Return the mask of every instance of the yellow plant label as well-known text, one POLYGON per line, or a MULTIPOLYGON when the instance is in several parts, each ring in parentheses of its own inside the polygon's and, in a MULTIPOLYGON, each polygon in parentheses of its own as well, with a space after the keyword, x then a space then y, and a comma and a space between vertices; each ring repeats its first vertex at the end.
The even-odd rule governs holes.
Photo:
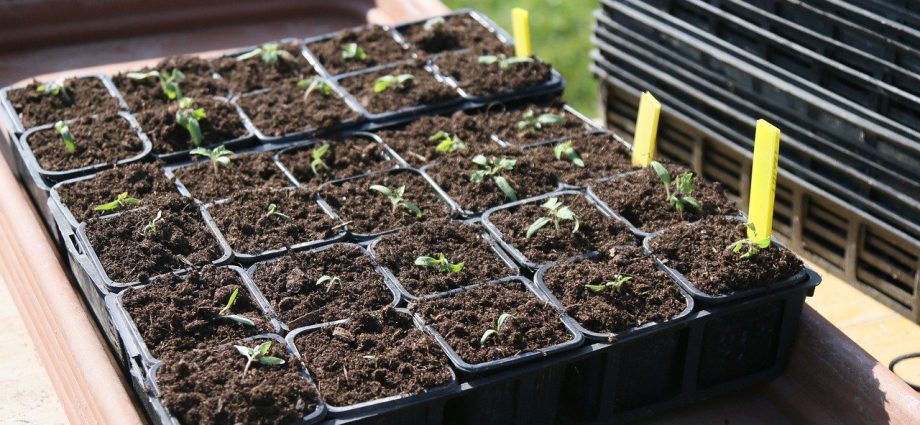
POLYGON ((655 147, 659 117, 661 108, 661 104, 648 92, 643 92, 640 98, 634 137, 632 147, 632 165, 636 167, 647 167, 653 159, 655 151, 655 147))
POLYGON ((780 140, 780 130, 765 120, 759 119, 756 123, 756 129, 751 180, 748 215, 753 227, 748 229, 748 238, 756 241, 770 238, 772 234, 772 226, 780 140))
POLYGON ((512 8, 512 19, 513 35, 515 43, 515 53, 517 57, 530 57, 532 54, 531 38, 529 20, 529 14, 527 10, 520 8, 512 8))

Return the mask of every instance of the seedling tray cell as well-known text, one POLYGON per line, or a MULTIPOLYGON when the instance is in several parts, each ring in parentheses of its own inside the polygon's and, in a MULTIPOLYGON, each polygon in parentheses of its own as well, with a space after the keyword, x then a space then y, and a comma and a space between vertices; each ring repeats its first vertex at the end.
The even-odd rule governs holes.
MULTIPOLYGON (((576 133, 569 136, 553 137, 520 146, 524 149, 545 144, 550 144, 564 141, 572 136, 577 136, 601 132, 606 132, 606 130, 588 117, 566 104, 561 107, 566 114, 570 115, 576 120, 584 124, 584 132, 576 133)), ((491 136, 498 142, 506 146, 513 146, 515 145, 503 139, 498 133, 491 136)), ((630 145, 621 139, 619 141, 625 146, 629 147, 630 145)), ((531 104, 527 104, 522 108, 513 110, 525 109, 529 106, 535 106, 531 104)), ((486 109, 490 111, 492 109, 486 109)))
MULTIPOLYGON (((334 73, 327 69, 316 55, 310 50, 310 45, 332 39, 348 31, 362 31, 372 27, 370 26, 358 26, 353 28, 304 39, 303 44, 303 53, 316 72, 328 80, 334 80, 344 75, 361 73, 380 66, 385 66, 387 63, 383 63, 368 67, 342 72, 334 73)), ((414 57, 414 53, 406 41, 392 27, 385 25, 375 26, 389 33, 393 41, 401 47, 405 54, 405 60, 414 57)))
MULTIPOLYGON (((310 185, 298 178, 294 170, 296 165, 305 165, 293 163, 294 159, 286 159, 286 157, 298 151, 305 150, 311 150, 325 143, 332 145, 342 142, 349 139, 365 139, 377 144, 377 148, 381 150, 383 157, 392 164, 390 168, 408 168, 409 166, 404 159, 399 156, 395 151, 385 144, 377 134, 360 131, 356 132, 347 132, 328 139, 326 138, 316 139, 305 142, 300 142, 290 145, 281 150, 275 155, 275 159, 278 165, 293 182, 299 187, 310 187, 310 185)), ((354 177, 354 175, 345 175, 331 180, 337 180, 345 178, 354 177)))
MULTIPOLYGON (((255 129, 250 120, 243 110, 233 101, 225 98, 215 97, 218 102, 225 102, 233 107, 237 113, 246 132, 239 137, 229 140, 227 140, 205 146, 212 149, 222 145, 231 150, 235 151, 239 149, 253 146, 259 142, 255 136, 255 129)), ((153 155, 156 159, 169 163, 188 160, 190 156, 189 152, 194 148, 193 146, 188 149, 184 150, 166 153, 158 153, 154 152, 153 155)))
MULTIPOLYGON (((480 24, 491 33, 502 43, 508 45, 514 45, 514 41, 512 36, 486 16, 474 10, 467 8, 462 8, 440 16, 446 18, 458 16, 468 16, 480 24)), ((420 19, 395 26, 395 31, 400 35, 401 39, 411 46, 411 44, 404 34, 406 29, 417 25, 422 25, 430 19, 420 19)))

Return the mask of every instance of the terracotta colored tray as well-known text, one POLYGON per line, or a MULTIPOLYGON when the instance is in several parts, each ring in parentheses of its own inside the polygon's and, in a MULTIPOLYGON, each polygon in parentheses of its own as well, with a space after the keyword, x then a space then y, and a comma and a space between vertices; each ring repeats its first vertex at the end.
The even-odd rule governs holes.
MULTIPOLYGON (((232 0, 216 7, 208 0, 191 5, 180 1, 146 2, 135 0, 120 2, 114 14, 112 2, 75 8, 76 2, 59 0, 34 2, 16 9, 0 5, 0 50, 14 46, 31 49, 0 54, 0 87, 34 75, 53 73, 69 74, 94 70, 110 72, 155 62, 159 57, 183 53, 224 50, 288 36, 309 36, 364 22, 397 22, 447 11, 438 1, 414 0, 299 1, 295 0, 232 0), (55 16, 69 16, 71 23, 45 23, 43 11, 56 10, 55 16), (29 16, 42 16, 43 25, 26 25, 29 16), (65 40, 81 44, 46 47, 65 40), (79 10, 72 15, 62 12, 61 7, 79 10), (142 32, 146 34, 126 39, 117 37, 142 32)), ((8 163, 8 140, 0 144, 7 160, 0 165, 0 274, 9 288, 71 423, 141 423, 145 421, 106 344, 29 199, 8 163)), ((652 423, 709 424, 713 423, 778 424, 864 424, 873 423, 916 424, 920 415, 920 397, 810 308, 805 309, 799 336, 787 371, 773 382, 646 421, 652 423)))

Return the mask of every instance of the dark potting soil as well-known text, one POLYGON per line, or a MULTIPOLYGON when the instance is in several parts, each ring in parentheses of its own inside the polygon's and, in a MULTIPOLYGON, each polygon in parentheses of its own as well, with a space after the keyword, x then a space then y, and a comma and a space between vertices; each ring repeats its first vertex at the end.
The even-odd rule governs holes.
POLYGON ((490 111, 483 125, 488 130, 495 133, 500 139, 514 146, 522 146, 567 137, 571 138, 585 133, 589 130, 580 119, 557 106, 551 106, 545 107, 535 106, 524 109, 505 111, 490 111), (524 115, 532 111, 534 119, 544 114, 552 114, 563 118, 564 122, 556 124, 541 124, 540 130, 529 127, 522 129, 518 127, 518 123, 524 120, 524 115))
POLYGON ((548 210, 541 206, 547 199, 532 202, 511 208, 499 210, 491 214, 489 220, 501 233, 504 241, 518 250, 532 263, 540 264, 593 251, 605 251, 615 246, 628 245, 636 245, 637 241, 626 225, 620 221, 607 217, 583 196, 564 195, 557 198, 563 205, 569 207, 579 220, 579 229, 573 233, 574 221, 560 221, 558 231, 551 222, 545 226, 530 238, 526 239, 526 232, 530 225, 542 216, 549 216, 548 210))
POLYGON ((219 259, 223 253, 220 244, 205 224, 198 207, 192 200, 185 198, 170 198, 161 204, 148 206, 148 208, 131 210, 114 217, 87 221, 86 233, 106 273, 114 282, 133 282, 164 273, 210 262, 219 259), (162 214, 161 219, 156 221, 156 229, 144 234, 143 229, 157 216, 158 210, 162 214))
POLYGON ((379 311, 359 314, 346 323, 303 334, 295 339, 295 343, 312 377, 316 380, 326 402, 334 406, 342 407, 392 396, 422 393, 448 383, 452 380, 447 357, 436 343, 423 332, 414 326, 411 316, 401 314, 390 307, 379 311))
MULTIPOLYGON (((149 110, 136 116, 138 121, 153 145, 153 153, 162 154, 189 150, 194 148, 189 131, 176 123, 176 112, 178 108, 178 103, 173 103, 165 107, 149 110)), ((247 130, 235 106, 227 101, 222 101, 212 98, 200 98, 195 101, 194 108, 203 108, 207 116, 199 121, 202 138, 201 146, 212 147, 246 136, 247 130)))
POLYGON ((261 310, 244 285, 240 275, 230 269, 213 266, 207 266, 201 269, 182 276, 166 275, 152 281, 150 285, 126 290, 123 299, 123 304, 151 353, 155 357, 169 356, 196 348, 207 348, 241 338, 273 331, 268 318, 261 310), (227 314, 240 315, 254 322, 255 326, 251 327, 219 315, 235 289, 239 290, 235 304, 227 314))
POLYGON ((198 161, 191 165, 173 170, 176 177, 195 198, 203 202, 209 202, 227 197, 235 193, 250 189, 261 189, 289 187, 293 185, 275 163, 273 157, 276 152, 270 151, 265 152, 234 155, 229 166, 219 165, 216 173, 210 160, 206 158, 198 161))
POLYGON ((260 55, 243 60, 238 60, 236 56, 221 57, 212 61, 213 69, 227 82, 234 93, 238 95, 262 89, 283 86, 295 85, 300 80, 308 77, 313 71, 309 64, 302 54, 299 42, 285 44, 279 44, 278 48, 290 54, 293 60, 279 56, 277 61, 272 64, 265 63, 260 55))
POLYGON ((296 87, 297 81, 277 85, 271 90, 250 94, 239 98, 238 102, 255 126, 267 137, 278 137, 293 133, 316 130, 320 131, 327 130, 349 121, 356 121, 362 118, 339 97, 334 93, 326 95, 317 90, 305 98, 305 90, 296 87))
POLYGON ((558 143, 528 149, 524 151, 523 157, 534 163, 544 163, 546 168, 561 181, 571 185, 583 185, 597 178, 608 177, 632 170, 630 151, 610 135, 606 134, 597 134, 579 136, 564 140, 558 143), (554 150, 557 145, 570 140, 578 156, 585 166, 579 167, 564 153, 557 160, 554 150))
POLYGON ((157 383, 166 407, 182 424, 251 424, 268 425, 292 423, 309 415, 317 408, 319 397, 315 387, 303 378, 301 364, 285 350, 285 345, 273 340, 269 355, 286 360, 283 365, 267 366, 255 362, 244 376, 243 371, 247 361, 233 345, 255 347, 265 340, 258 339, 250 341, 237 340, 229 344, 177 353, 165 359, 156 376, 157 383))
POLYGON ((585 329, 600 333, 614 333, 653 322, 661 322, 680 314, 686 307, 686 300, 679 290, 677 283, 671 280, 665 272, 657 269, 651 258, 645 257, 640 247, 615 247, 592 258, 562 262, 550 268, 543 277, 544 283, 565 308, 567 313, 578 321, 585 329), (627 276, 633 278, 617 289, 608 288, 598 292, 589 289, 584 285, 600 285, 627 276))
POLYGON ((520 282, 515 281, 502 284, 493 284, 472 288, 444 298, 415 302, 409 308, 420 314, 427 324, 436 329, 463 360, 471 364, 483 363, 530 352, 538 352, 570 340, 574 337, 563 325, 557 312, 533 294, 520 282), (505 322, 499 332, 482 347, 480 343, 482 335, 489 329, 495 329, 497 320, 503 312, 513 316, 505 322))
POLYGON ((95 177, 60 186, 57 190, 62 202, 70 211, 76 220, 80 222, 93 217, 140 208, 159 201, 168 196, 178 196, 178 193, 170 180, 165 176, 160 163, 132 163, 95 173, 95 177), (113 201, 119 194, 127 191, 129 197, 141 200, 140 204, 133 206, 127 205, 116 210, 106 211, 94 211, 95 206, 113 201))
MULTIPOLYGON (((198 100, 215 96, 226 96, 230 93, 227 83, 219 78, 214 78, 214 70, 209 61, 203 58, 187 56, 165 58, 153 68, 145 67, 137 71, 143 73, 156 70, 164 74, 171 74, 173 69, 178 69, 184 74, 185 78, 179 85, 182 97, 190 97, 198 100)), ((157 78, 149 78, 138 80, 127 78, 127 73, 121 73, 112 77, 114 83, 131 110, 136 113, 145 112, 152 109, 160 109, 175 102, 179 99, 170 100, 163 92, 160 82, 157 78)))
POLYGON ((443 292, 460 287, 489 281, 516 274, 517 270, 505 264, 482 236, 483 229, 479 226, 448 220, 432 220, 427 222, 411 225, 393 234, 385 236, 374 246, 374 255, 379 264, 389 269, 407 291, 416 296, 423 296, 443 292), (414 264, 415 259, 422 256, 437 258, 443 253, 451 264, 465 264, 460 272, 440 271, 437 266, 431 267, 418 266, 414 264))
POLYGON ((398 111, 405 108, 435 104, 459 97, 458 93, 452 88, 446 84, 439 82, 431 73, 424 69, 423 63, 417 62, 413 64, 408 64, 357 75, 340 80, 341 86, 366 108, 369 113, 376 114, 398 111), (374 92, 375 81, 381 77, 389 75, 395 76, 404 74, 413 75, 412 79, 378 93, 374 92))
POLYGON ((300 189, 284 189, 280 190, 260 190, 240 192, 224 202, 215 204, 209 208, 209 212, 228 243, 235 252, 255 255, 265 251, 288 247, 298 244, 326 239, 342 232, 341 228, 333 229, 338 223, 325 213, 316 202, 313 192, 300 189), (284 215, 266 213, 270 204, 276 204, 277 212, 284 215))
POLYGON ((28 144, 40 167, 48 171, 65 171, 102 164, 113 164, 120 160, 139 155, 144 149, 144 145, 134 129, 126 119, 118 115, 104 115, 96 118, 88 117, 80 118, 67 123, 74 139, 75 149, 73 153, 68 153, 62 138, 55 129, 51 128, 33 133, 27 138, 28 144))
POLYGON ((406 171, 391 173, 380 173, 335 183, 320 188, 320 195, 335 211, 340 218, 347 223, 353 232, 367 234, 382 232, 424 221, 448 216, 453 212, 421 175, 406 171), (415 213, 403 206, 394 207, 388 197, 376 191, 370 189, 370 185, 383 185, 395 192, 400 187, 405 186, 404 199, 418 207, 422 212, 422 217, 417 217, 415 213))
MULTIPOLYGON (((629 221, 637 228, 646 232, 653 232, 683 222, 692 222, 704 217, 719 215, 730 215, 738 213, 736 205, 726 197, 720 183, 705 180, 694 173, 692 183, 695 189, 691 195, 698 200, 702 207, 699 211, 689 206, 681 213, 667 201, 665 187, 651 167, 610 181, 596 183, 592 188, 596 195, 613 210, 629 221)), ((679 165, 666 164, 673 180, 681 174, 690 170, 679 165)), ((670 190, 676 190, 673 181, 670 190)))
POLYGON ((323 140, 316 144, 297 149, 289 150, 279 155, 279 160, 303 186, 314 188, 323 182, 345 178, 367 173, 387 170, 396 166, 396 162, 389 157, 386 151, 380 144, 369 138, 357 137, 342 139, 323 140), (328 151, 321 158, 328 168, 317 167, 320 176, 314 175, 311 166, 313 151, 322 147, 325 143, 329 145, 328 151))
POLYGON ((412 54, 403 48, 393 37, 389 31, 379 26, 367 26, 361 28, 344 30, 338 35, 328 40, 316 42, 307 45, 307 48, 332 75, 410 59, 412 54), (355 43, 367 54, 363 61, 356 58, 347 59, 343 57, 343 50, 349 43, 355 43))
POLYGON ((474 212, 482 212, 489 208, 511 202, 495 183, 492 178, 487 177, 480 183, 471 182, 471 175, 480 167, 471 161, 478 154, 482 154, 488 158, 497 161, 504 158, 517 160, 512 170, 501 171, 499 175, 505 177, 518 196, 518 200, 552 191, 557 188, 557 178, 545 165, 551 161, 532 162, 531 158, 523 156, 519 150, 492 147, 474 150, 470 149, 445 158, 425 169, 446 193, 464 209, 474 212))
POLYGON ((429 30, 424 28, 425 22, 405 27, 399 31, 407 41, 416 48, 428 54, 433 54, 451 50, 474 48, 484 51, 496 51, 502 49, 505 45, 497 36, 477 20, 468 15, 457 15, 444 18, 444 23, 429 30))
POLYGON ((779 281, 790 277, 803 270, 803 262, 789 250, 774 244, 746 260, 740 260, 742 253, 732 253, 732 245, 737 241, 747 237, 744 224, 731 217, 714 216, 705 218, 693 224, 680 224, 667 228, 650 242, 653 253, 665 264, 679 271, 698 289, 710 295, 720 295, 746 289, 768 287, 779 281))
POLYGON ((28 128, 46 124, 50 124, 60 120, 66 120, 98 114, 114 114, 118 109, 118 103, 105 86, 102 80, 94 77, 76 78, 64 80, 64 84, 71 90, 56 96, 49 93, 40 93, 35 90, 43 83, 33 82, 23 88, 8 91, 7 96, 10 103, 18 115, 24 128, 28 128))
MULTIPOLYGON (((497 52, 487 52, 477 49, 463 52, 452 52, 438 58, 435 63, 441 73, 454 79, 459 87, 469 95, 481 97, 533 87, 549 81, 552 76, 552 67, 533 56, 531 62, 526 62, 511 64, 508 69, 501 69, 498 63, 486 64, 479 62, 480 56, 497 52)), ((513 58, 513 48, 505 47, 499 52, 513 58)))
POLYGON ((401 128, 393 130, 383 130, 377 133, 384 142, 412 166, 420 167, 452 153, 462 153, 469 149, 474 149, 484 146, 496 146, 489 133, 482 128, 477 115, 470 115, 463 111, 458 111, 451 116, 423 116, 401 128), (429 140, 440 131, 446 132, 452 137, 457 136, 467 148, 454 150, 454 152, 440 151, 436 149, 441 140, 429 140))
POLYGON ((316 252, 305 252, 284 256, 273 262, 259 264, 254 275, 255 282, 274 309, 279 318, 287 324, 290 329, 348 318, 360 312, 376 310, 393 302, 393 295, 384 282, 383 276, 377 273, 368 256, 356 245, 335 244, 331 248, 316 252), (339 281, 332 284, 327 281, 320 284, 315 283, 323 276, 338 277, 339 281))

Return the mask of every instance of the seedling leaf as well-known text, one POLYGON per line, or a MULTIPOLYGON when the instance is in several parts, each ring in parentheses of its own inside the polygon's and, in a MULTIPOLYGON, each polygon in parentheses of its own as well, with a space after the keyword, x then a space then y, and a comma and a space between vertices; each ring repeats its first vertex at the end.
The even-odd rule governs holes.
POLYGON ((147 237, 150 232, 156 232, 157 228, 157 223, 162 220, 162 211, 158 211, 155 217, 143 227, 141 232, 144 237, 147 237))
POLYGON ((376 79, 374 84, 373 91, 377 94, 392 88, 402 87, 405 82, 412 80, 414 80, 414 76, 410 74, 400 74, 398 75, 388 75, 382 76, 376 79))
POLYGON ((234 153, 222 145, 213 149, 209 149, 202 147, 198 147, 190 151, 190 155, 204 156, 210 159, 212 165, 213 171, 215 174, 219 172, 219 166, 230 167, 234 153))
POLYGON ((279 63, 279 59, 291 62, 296 62, 296 58, 290 53, 282 48, 276 43, 266 43, 259 47, 249 51, 236 57, 236 61, 244 61, 259 56, 265 64, 272 65, 279 63))
POLYGON ((61 138, 65 146, 65 149, 68 154, 72 154, 75 153, 76 147, 75 143, 74 138, 70 130, 68 125, 63 121, 58 121, 54 124, 54 128, 61 138))
POLYGON ((327 142, 321 146, 312 150, 311 155, 311 165, 310 163, 311 170, 315 177, 320 177, 320 169, 329 170, 328 165, 324 162, 323 157, 329 150, 331 146, 327 142))
POLYGON ((569 140, 559 144, 554 147, 554 155, 557 160, 561 160, 563 155, 564 156, 577 167, 586 167, 580 155, 573 146, 573 141, 569 140))
POLYGON ((199 120, 206 118, 206 111, 202 108, 193 109, 194 100, 187 97, 180 99, 178 108, 175 115, 176 123, 186 129, 190 135, 192 142, 195 147, 199 147, 202 142, 202 135, 199 120))
POLYGON ((137 198, 129 197, 128 192, 123 192, 117 195, 116 199, 110 202, 101 204, 94 207, 94 211, 109 211, 128 206, 134 206, 139 205, 141 201, 137 198))
POLYGON ((354 43, 346 43, 342 48, 342 59, 347 60, 353 60, 364 61, 367 57, 366 53, 358 44, 354 43))
POLYGON ((500 69, 503 71, 509 70, 512 65, 524 63, 529 63, 534 61, 533 58, 527 57, 519 57, 515 56, 509 57, 504 54, 500 54, 496 55, 486 55, 478 57, 478 63, 486 65, 498 64, 500 69))

